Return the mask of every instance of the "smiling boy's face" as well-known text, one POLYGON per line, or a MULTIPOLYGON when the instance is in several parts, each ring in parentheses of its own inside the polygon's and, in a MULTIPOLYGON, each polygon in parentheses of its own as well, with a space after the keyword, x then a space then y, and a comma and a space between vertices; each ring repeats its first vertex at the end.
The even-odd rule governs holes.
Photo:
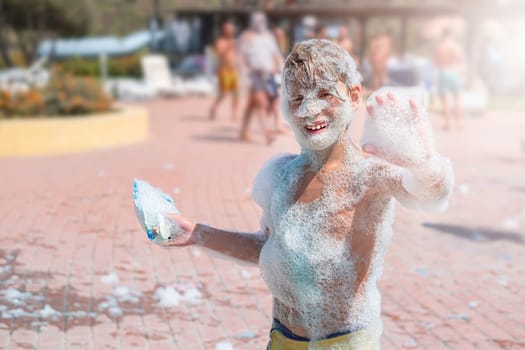
POLYGON ((328 148, 336 143, 341 137, 351 121, 353 117, 354 113, 351 103, 349 90, 343 82, 340 81, 336 83, 320 83, 313 87, 295 86, 291 86, 287 89, 288 109, 289 113, 285 113, 288 118, 297 140, 302 147, 312 150, 322 150, 328 148))
POLYGON ((355 63, 345 50, 331 41, 314 39, 303 42, 296 45, 286 60, 283 79, 285 92, 283 100, 283 111, 290 124, 298 142, 302 147, 311 150, 325 150, 339 141, 352 120, 360 101, 360 85, 356 78, 355 63))

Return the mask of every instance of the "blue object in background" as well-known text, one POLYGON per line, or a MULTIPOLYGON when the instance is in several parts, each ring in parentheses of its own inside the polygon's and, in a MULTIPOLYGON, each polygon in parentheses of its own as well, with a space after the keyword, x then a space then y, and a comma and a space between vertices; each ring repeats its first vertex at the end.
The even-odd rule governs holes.
POLYGON ((146 47, 156 44, 165 37, 164 31, 156 31, 142 30, 121 38, 113 36, 106 36, 71 39, 66 39, 46 40, 41 42, 37 50, 38 56, 52 56, 57 58, 78 57, 97 57, 102 55, 115 56, 130 54, 138 51, 146 47))

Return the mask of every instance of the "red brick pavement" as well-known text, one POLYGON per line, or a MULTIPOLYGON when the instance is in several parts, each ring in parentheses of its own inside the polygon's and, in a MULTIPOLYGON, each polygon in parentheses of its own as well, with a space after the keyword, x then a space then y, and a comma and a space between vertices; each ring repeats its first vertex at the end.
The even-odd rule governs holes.
MULTIPOLYGON (((151 139, 143 144, 68 156, 0 160, 0 349, 215 349, 218 342, 229 342, 237 349, 264 349, 271 320, 271 297, 260 278, 256 267, 236 264, 195 247, 166 250, 148 243, 134 216, 131 198, 133 177, 143 178, 171 193, 182 211, 190 217, 216 226, 246 231, 256 230, 260 212, 249 196, 252 180, 264 161, 280 151, 297 151, 292 137, 286 134, 270 147, 260 143, 244 144, 237 142, 237 128, 224 113, 215 123, 205 119, 210 100, 193 98, 151 102, 147 106, 151 111, 151 139), (156 289, 172 285, 182 295, 185 288, 197 288, 202 294, 202 298, 181 300, 177 306, 161 307, 155 297, 156 289)), ((525 349, 524 287, 525 257, 525 157, 520 145, 525 123, 519 111, 505 113, 492 111, 483 117, 466 118, 465 131, 446 133, 436 130, 436 138, 441 152, 453 159, 456 171, 456 187, 448 213, 430 214, 397 208, 394 240, 386 258, 384 274, 380 284, 383 298, 384 349, 525 349)), ((360 117, 353 132, 359 133, 360 117)))

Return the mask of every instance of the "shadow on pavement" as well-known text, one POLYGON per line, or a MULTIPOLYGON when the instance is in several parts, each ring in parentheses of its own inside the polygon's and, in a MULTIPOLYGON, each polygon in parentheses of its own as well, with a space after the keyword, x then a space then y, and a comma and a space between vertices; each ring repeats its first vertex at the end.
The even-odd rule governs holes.
POLYGON ((193 116, 182 116, 177 119, 184 122, 189 122, 206 123, 204 122, 209 123, 211 122, 207 116, 197 115, 193 116))
POLYGON ((502 163, 509 164, 518 164, 523 162, 523 159, 518 157, 504 157, 500 156, 502 157, 491 157, 491 160, 502 163))
POLYGON ((519 192, 521 192, 525 193, 525 186, 514 186, 510 188, 512 189, 511 190, 519 192))
POLYGON ((479 242, 488 241, 508 241, 520 244, 525 244, 525 237, 517 232, 512 232, 476 227, 468 227, 456 225, 433 223, 423 223, 422 226, 445 233, 461 238, 479 242))
POLYGON ((238 136, 228 135, 195 135, 191 138, 197 141, 220 142, 237 143, 241 142, 238 136))

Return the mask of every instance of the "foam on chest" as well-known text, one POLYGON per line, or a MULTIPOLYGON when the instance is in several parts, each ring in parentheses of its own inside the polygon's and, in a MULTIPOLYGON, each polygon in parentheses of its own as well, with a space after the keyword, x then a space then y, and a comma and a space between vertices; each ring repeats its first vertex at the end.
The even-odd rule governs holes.
POLYGON ((339 176, 335 178, 338 182, 332 181, 324 185, 319 199, 306 203, 293 201, 297 183, 291 176, 282 180, 272 198, 271 207, 273 226, 270 237, 261 254, 261 269, 266 282, 273 293, 287 299, 296 294, 304 297, 310 294, 312 298, 333 281, 344 281, 350 285, 352 280, 353 263, 349 243, 355 208, 355 204, 360 202, 366 191, 363 186, 348 186, 354 182, 349 176, 339 176))

